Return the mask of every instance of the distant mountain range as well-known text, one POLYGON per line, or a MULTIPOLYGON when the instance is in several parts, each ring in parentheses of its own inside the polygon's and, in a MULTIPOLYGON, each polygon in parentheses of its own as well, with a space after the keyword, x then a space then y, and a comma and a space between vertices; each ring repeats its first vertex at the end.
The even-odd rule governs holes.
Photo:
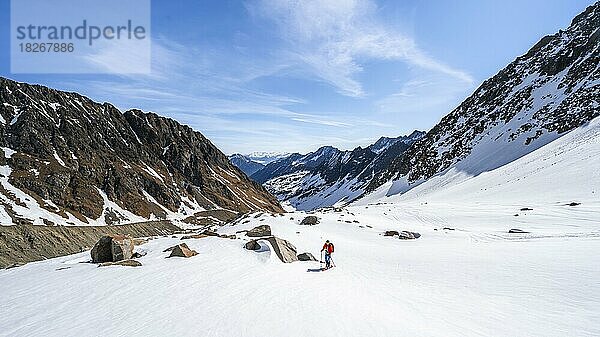
POLYGON ((267 152, 253 152, 253 153, 245 155, 237 153, 228 156, 232 164, 234 165, 244 172, 248 176, 250 176, 264 167, 268 164, 272 162, 289 156, 289 153, 267 152))
POLYGON ((295 153, 283 156, 258 169, 257 163, 246 157, 240 155, 230 156, 232 163, 249 174, 252 179, 262 184, 281 201, 289 201, 295 208, 306 210, 322 207, 331 206, 338 203, 351 201, 363 193, 365 188, 375 174, 387 167, 390 162, 408 148, 410 144, 424 136, 425 132, 415 131, 411 135, 393 138, 383 137, 373 144, 365 148, 359 147, 351 151, 343 151, 331 146, 322 147, 306 155, 295 153))

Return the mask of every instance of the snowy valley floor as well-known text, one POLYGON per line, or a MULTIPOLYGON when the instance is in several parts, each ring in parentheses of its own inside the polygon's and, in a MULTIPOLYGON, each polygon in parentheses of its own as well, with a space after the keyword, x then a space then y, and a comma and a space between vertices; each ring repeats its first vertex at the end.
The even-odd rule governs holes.
POLYGON ((101 267, 81 262, 89 260, 89 252, 29 264, 18 268, 0 271, 0 336, 317 336, 325 333, 331 336, 600 336, 600 268, 598 254, 600 250, 600 202, 586 202, 574 207, 558 203, 499 205, 481 203, 463 204, 426 203, 414 201, 403 204, 385 204, 349 207, 340 212, 317 213, 322 223, 309 227, 299 225, 305 213, 288 213, 282 216, 263 215, 244 224, 219 228, 221 233, 230 233, 268 223, 276 236, 291 241, 300 252, 312 252, 317 258, 324 239, 331 239, 336 245, 335 268, 325 272, 307 272, 320 266, 318 262, 281 263, 271 251, 257 253, 243 249, 244 240, 232 240, 212 237, 184 241, 200 255, 188 259, 178 258, 167 259, 164 249, 181 242, 178 238, 158 238, 136 248, 149 254, 139 259, 143 267, 101 267), (412 230, 423 234, 418 240, 404 241, 380 235, 386 230, 412 230), (507 234, 510 228, 529 230, 532 234, 507 234), (531 207, 532 211, 519 211, 523 207, 531 207))

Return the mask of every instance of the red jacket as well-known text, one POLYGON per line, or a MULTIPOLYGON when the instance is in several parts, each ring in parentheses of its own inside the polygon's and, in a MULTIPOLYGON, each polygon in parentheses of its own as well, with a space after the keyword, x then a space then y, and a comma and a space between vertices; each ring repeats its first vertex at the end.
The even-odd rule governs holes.
POLYGON ((334 245, 331 243, 325 243, 322 249, 323 250, 325 250, 330 254, 334 252, 334 245))

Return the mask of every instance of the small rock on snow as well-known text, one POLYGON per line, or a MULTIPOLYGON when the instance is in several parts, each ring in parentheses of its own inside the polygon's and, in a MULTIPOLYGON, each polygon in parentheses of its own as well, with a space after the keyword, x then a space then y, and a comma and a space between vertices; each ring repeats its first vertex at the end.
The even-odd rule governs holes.
POLYGON ((520 234, 529 233, 529 232, 519 229, 514 228, 509 230, 509 233, 518 233, 520 234))
POLYGON ((182 243, 168 249, 169 250, 171 250, 171 255, 170 253, 169 258, 172 257, 181 257, 188 258, 194 256, 198 254, 195 250, 191 250, 185 243, 182 243))

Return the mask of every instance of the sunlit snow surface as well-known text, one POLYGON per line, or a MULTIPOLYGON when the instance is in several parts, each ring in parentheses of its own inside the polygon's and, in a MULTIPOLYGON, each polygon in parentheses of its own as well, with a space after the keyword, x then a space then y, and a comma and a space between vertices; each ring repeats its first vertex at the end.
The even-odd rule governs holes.
POLYGON ((278 216, 250 216, 247 223, 219 228, 221 233, 231 233, 269 223, 275 236, 290 240, 301 252, 312 252, 318 259, 321 246, 326 238, 335 243, 334 261, 337 267, 325 272, 307 272, 320 267, 318 262, 281 263, 271 251, 256 253, 243 249, 244 240, 213 238, 184 240, 200 254, 189 259, 167 259, 163 250, 182 241, 171 237, 158 238, 136 248, 149 254, 139 259, 143 267, 98 267, 87 263, 89 252, 38 262, 0 272, 0 336, 306 336, 544 336, 600 336, 600 175, 600 128, 597 120, 583 127, 503 167, 474 177, 451 171, 404 194, 387 197, 375 194, 340 212, 331 210, 314 213, 322 219, 318 226, 299 226, 306 213, 294 212, 278 216), (381 235, 386 230, 411 230, 423 234, 418 240, 404 241, 381 235), (508 234, 510 228, 526 229, 531 234, 508 234), (576 206, 565 205, 571 202, 582 203, 576 206))

